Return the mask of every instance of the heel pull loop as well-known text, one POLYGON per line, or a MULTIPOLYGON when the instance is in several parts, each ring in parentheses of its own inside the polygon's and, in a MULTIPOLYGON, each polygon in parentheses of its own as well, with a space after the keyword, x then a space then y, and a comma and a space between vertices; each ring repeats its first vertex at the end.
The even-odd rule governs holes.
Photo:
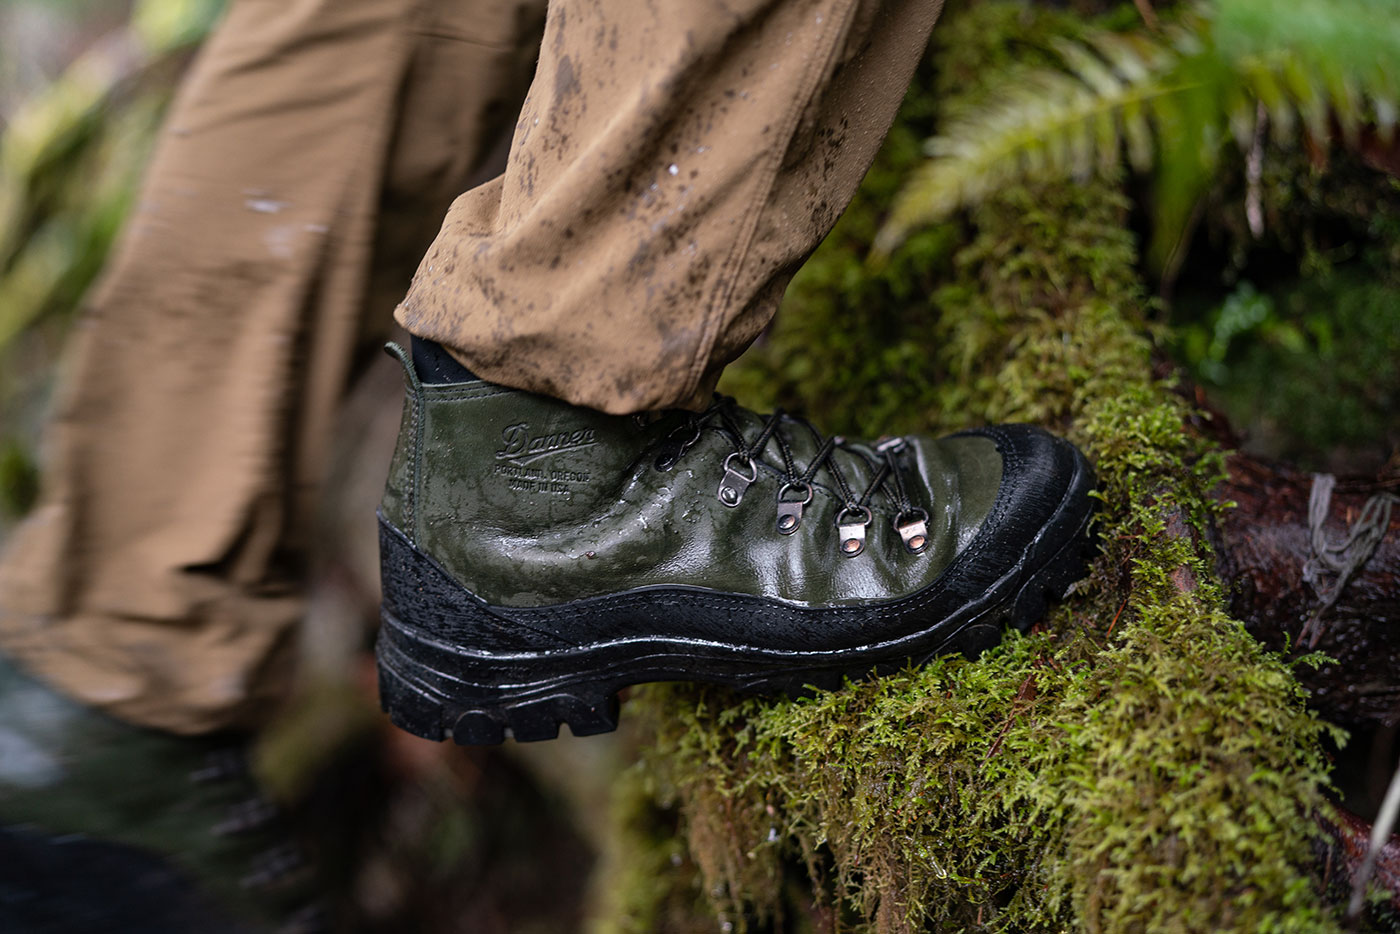
POLYGON ((421 395, 423 386, 414 366, 408 351, 396 342, 391 341, 384 344, 384 351, 389 355, 397 359, 403 367, 406 379, 415 396, 421 395))

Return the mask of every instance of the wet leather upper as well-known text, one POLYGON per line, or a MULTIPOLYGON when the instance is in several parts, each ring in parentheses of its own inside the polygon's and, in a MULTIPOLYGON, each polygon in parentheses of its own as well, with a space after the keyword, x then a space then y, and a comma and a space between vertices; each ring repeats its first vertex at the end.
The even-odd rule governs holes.
MULTIPOLYGON (((725 507, 715 495, 734 441, 712 423, 668 471, 657 468, 657 459, 685 426, 680 413, 648 422, 604 414, 481 382, 410 387, 401 437, 384 503, 385 517, 464 586, 490 604, 506 607, 542 606, 655 586, 680 586, 777 599, 801 606, 855 605, 909 594, 932 583, 977 533, 1001 489, 1003 469, 996 443, 988 437, 912 438, 898 457, 912 501, 929 513, 930 548, 911 555, 893 527, 895 503, 882 492, 873 497, 865 553, 851 558, 840 554, 836 516, 844 503, 827 473, 818 471, 812 500, 795 535, 781 535, 776 526, 778 490, 784 479, 777 448, 770 443, 759 460, 756 478, 737 507, 725 507)), ((817 440, 799 425, 783 428, 799 467, 811 463, 817 440)), ((858 457, 841 452, 840 462, 857 493, 869 480, 869 467, 858 457)), ((747 439, 758 437, 762 420, 749 412, 739 419, 747 439)))

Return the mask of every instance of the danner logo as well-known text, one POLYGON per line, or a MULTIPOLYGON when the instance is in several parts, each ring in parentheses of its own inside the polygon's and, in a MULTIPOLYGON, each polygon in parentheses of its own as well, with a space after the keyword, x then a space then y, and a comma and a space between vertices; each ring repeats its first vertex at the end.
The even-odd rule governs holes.
POLYGON ((540 435, 531 435, 528 423, 517 423, 502 430, 503 447, 496 452, 496 458, 526 464, 550 455, 591 446, 597 444, 594 429, 580 429, 570 432, 562 432, 540 435))

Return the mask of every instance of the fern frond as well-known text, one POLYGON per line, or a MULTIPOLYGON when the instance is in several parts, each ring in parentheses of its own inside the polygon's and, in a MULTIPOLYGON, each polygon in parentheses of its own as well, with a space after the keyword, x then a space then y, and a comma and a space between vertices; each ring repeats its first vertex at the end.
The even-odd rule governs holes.
POLYGON ((1125 140, 1129 159, 1140 168, 1151 164, 1155 145, 1152 125, 1167 98, 1186 89, 1172 75, 1179 57, 1173 48, 1146 36, 1101 34, 1084 43, 1063 40, 1055 46, 1066 66, 1064 70, 1044 68, 1023 72, 978 107, 949 113, 942 133, 926 145, 930 160, 912 174, 875 246, 879 251, 893 249, 914 226, 943 218, 961 206, 977 202, 1001 186, 1029 179, 1068 177, 1082 178, 1118 167, 1125 140))
POLYGON ((1297 61, 1301 70, 1319 76, 1335 104, 1351 93, 1361 98, 1394 100, 1400 59, 1400 3, 1395 0, 1289 0, 1288 4, 1269 0, 1219 0, 1211 17, 1213 40, 1224 60, 1237 63, 1261 57, 1283 56, 1297 61))
MULTIPOLYGON (((1116 169, 1124 159, 1140 172, 1171 159, 1157 188, 1172 198, 1188 197, 1214 169, 1219 142, 1232 136, 1241 147, 1251 145, 1261 107, 1280 143, 1294 138, 1300 125, 1316 140, 1326 142, 1334 125, 1352 142, 1364 125, 1372 125, 1384 140, 1392 138, 1400 109, 1400 0, 1219 0, 1204 6, 1165 40, 1149 35, 1092 33, 1080 42, 1061 41, 1056 48, 1064 67, 1030 70, 1010 78, 981 109, 946 113, 941 134, 928 142, 929 161, 913 173, 876 241, 876 251, 888 253, 915 227, 937 221, 1011 183, 1077 178, 1116 169)), ((1187 215, 1177 203, 1167 212, 1175 217, 1187 215)))
POLYGON ((1236 68, 1242 81, 1264 102, 1274 122, 1276 139, 1284 140, 1291 134, 1293 110, 1314 137, 1325 141, 1330 133, 1329 118, 1335 119, 1345 139, 1353 140, 1362 123, 1373 123, 1383 138, 1390 138, 1395 125, 1400 78, 1400 3, 1395 0, 1291 0, 1286 5, 1264 0, 1222 0, 1213 21, 1213 36, 1221 57, 1236 68))

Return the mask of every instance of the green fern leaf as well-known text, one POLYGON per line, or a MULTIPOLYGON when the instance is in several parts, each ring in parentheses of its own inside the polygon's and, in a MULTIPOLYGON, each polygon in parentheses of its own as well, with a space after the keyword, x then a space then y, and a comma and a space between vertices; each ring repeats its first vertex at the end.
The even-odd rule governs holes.
POLYGON ((1317 141, 1326 142, 1334 124, 1348 142, 1355 142, 1363 126, 1372 125, 1384 140, 1392 139, 1400 112, 1400 0, 1217 0, 1184 19, 1168 37, 1100 32, 1055 45, 1063 67, 1031 70, 1010 77, 983 107, 947 114, 940 135, 928 142, 929 161, 913 173, 876 241, 876 252, 888 253, 916 227, 941 220, 1007 183, 1077 178, 1114 171, 1125 158, 1139 172, 1158 165, 1158 229, 1148 255, 1159 264, 1166 261, 1167 243, 1183 231, 1194 208, 1187 200, 1200 196, 1216 166, 1219 148, 1228 136, 1243 148, 1252 145, 1261 108, 1278 142, 1293 140, 1300 124, 1317 141))
POLYGON ((879 251, 891 250, 915 226, 941 219, 960 207, 975 202, 1003 184, 1028 179, 1064 177, 1080 178, 1115 169, 1120 161, 1123 139, 1127 138, 1129 155, 1135 165, 1148 165, 1153 151, 1151 117, 1160 111, 1156 99, 1182 92, 1182 84, 1170 79, 1178 58, 1169 47, 1150 37, 1103 34, 1086 43, 1062 41, 1055 46, 1065 65, 1064 69, 1041 69, 1024 72, 1002 86, 992 99, 976 108, 950 114, 943 133, 928 142, 930 161, 912 174, 875 246, 879 251))

